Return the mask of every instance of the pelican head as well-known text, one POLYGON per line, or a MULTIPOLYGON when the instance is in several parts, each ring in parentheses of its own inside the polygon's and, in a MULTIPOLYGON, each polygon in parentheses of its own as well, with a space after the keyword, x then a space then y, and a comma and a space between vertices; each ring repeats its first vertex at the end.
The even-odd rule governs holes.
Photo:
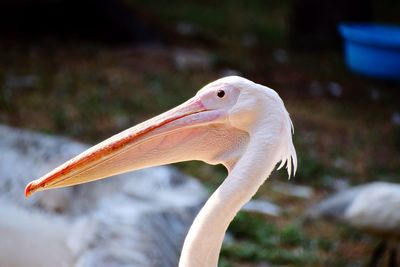
POLYGON ((223 163, 230 171, 246 149, 249 142, 255 135, 262 136, 260 141, 273 144, 278 152, 276 162, 288 163, 287 167, 289 175, 296 167, 296 155, 292 141, 292 123, 280 97, 274 90, 237 76, 230 76, 215 81, 205 86, 192 98, 180 105, 164 113, 115 135, 108 139, 94 146, 35 181, 28 184, 25 191, 26 197, 37 191, 79 184, 142 168, 190 160, 201 160, 211 164, 223 163))

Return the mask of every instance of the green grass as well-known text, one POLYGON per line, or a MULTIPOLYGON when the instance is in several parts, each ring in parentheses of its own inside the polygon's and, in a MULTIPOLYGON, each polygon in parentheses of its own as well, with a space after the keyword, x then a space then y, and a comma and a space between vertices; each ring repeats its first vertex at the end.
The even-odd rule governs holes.
POLYGON ((307 266, 315 261, 317 251, 310 247, 311 241, 304 233, 300 227, 290 224, 280 228, 273 223, 267 223, 264 217, 248 214, 244 212, 240 212, 231 224, 229 229, 235 240, 232 244, 224 245, 221 254, 224 260, 225 266, 229 261, 252 262, 261 262, 265 261, 273 264, 295 266, 307 266))

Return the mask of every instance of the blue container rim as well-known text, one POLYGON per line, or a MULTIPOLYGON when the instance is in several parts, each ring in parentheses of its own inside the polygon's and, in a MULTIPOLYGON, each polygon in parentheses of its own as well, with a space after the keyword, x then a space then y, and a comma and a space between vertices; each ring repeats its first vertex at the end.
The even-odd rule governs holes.
POLYGON ((367 45, 380 46, 395 48, 400 49, 400 26, 386 24, 372 23, 342 23, 338 25, 338 29, 343 38, 346 40, 362 43, 367 45))

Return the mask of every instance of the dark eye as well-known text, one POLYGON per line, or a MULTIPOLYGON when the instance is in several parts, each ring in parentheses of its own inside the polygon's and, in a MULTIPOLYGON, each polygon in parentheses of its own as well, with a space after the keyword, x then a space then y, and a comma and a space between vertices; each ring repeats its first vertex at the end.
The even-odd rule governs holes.
POLYGON ((223 90, 219 90, 217 91, 217 95, 219 98, 223 98, 225 95, 225 91, 223 90))

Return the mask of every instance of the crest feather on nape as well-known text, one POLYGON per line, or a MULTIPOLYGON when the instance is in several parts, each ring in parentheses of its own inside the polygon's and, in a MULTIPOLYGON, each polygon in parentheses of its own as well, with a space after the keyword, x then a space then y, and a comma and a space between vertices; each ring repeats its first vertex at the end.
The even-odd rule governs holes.
POLYGON ((291 121, 289 113, 285 110, 284 115, 285 113, 284 129, 285 127, 284 140, 282 146, 282 153, 280 161, 280 164, 277 169, 281 169, 282 167, 286 165, 286 169, 288 174, 288 178, 290 179, 290 177, 295 175, 297 170, 297 156, 295 148, 293 143, 292 136, 294 133, 294 127, 292 121, 291 121))

